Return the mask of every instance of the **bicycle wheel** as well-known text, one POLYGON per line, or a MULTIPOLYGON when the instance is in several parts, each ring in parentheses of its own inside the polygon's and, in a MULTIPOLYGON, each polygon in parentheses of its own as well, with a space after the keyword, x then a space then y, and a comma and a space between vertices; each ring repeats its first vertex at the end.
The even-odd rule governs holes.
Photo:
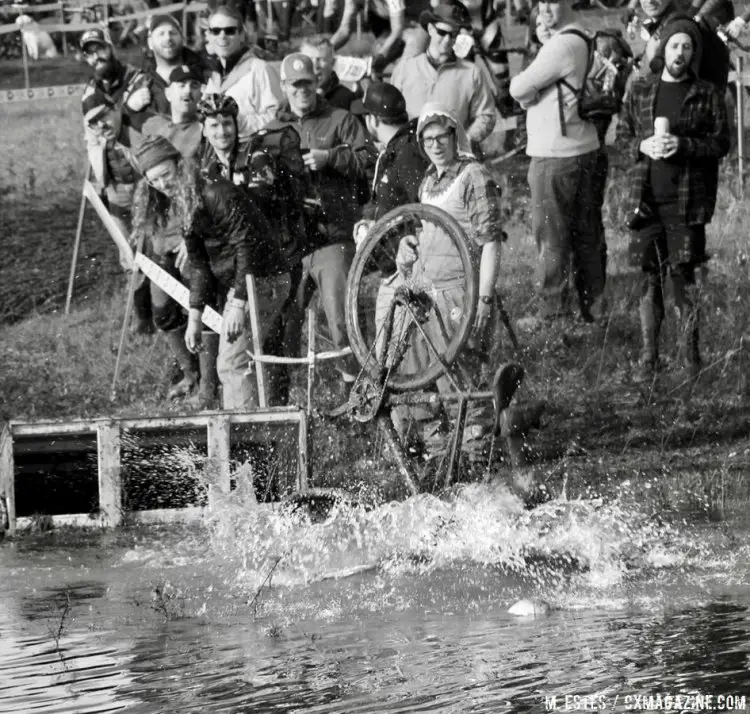
POLYGON ((388 386, 395 391, 417 390, 432 384, 456 358, 470 335, 476 311, 478 273, 467 238, 457 221, 440 208, 422 204, 409 204, 394 209, 378 220, 355 255, 348 277, 346 314, 348 335, 353 354, 366 373, 375 380, 388 371, 388 386), (420 243, 417 248, 425 247, 427 255, 421 253, 412 274, 406 280, 396 274, 395 260, 400 240, 407 235, 416 235, 419 241, 438 230, 446 240, 439 254, 430 254, 427 248, 435 243, 420 243), (445 275, 447 270, 452 277, 450 293, 441 287, 434 278, 445 275))

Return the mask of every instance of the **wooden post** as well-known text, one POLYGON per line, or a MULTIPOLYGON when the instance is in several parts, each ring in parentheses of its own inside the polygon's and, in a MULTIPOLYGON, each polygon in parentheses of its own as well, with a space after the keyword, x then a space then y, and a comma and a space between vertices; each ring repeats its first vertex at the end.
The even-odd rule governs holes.
POLYGON ((316 354, 315 350, 316 344, 317 301, 313 300, 308 310, 308 361, 307 388, 307 403, 306 408, 308 417, 312 417, 312 394, 315 380, 316 354))
MULTIPOLYGON (((67 41, 67 33, 63 31, 62 33, 62 44, 63 56, 67 57, 68 52, 67 41)), ((64 2, 61 0, 59 3, 60 22, 61 26, 65 24, 64 2)))
POLYGON ((98 474, 99 508, 103 525, 111 527, 119 525, 123 518, 121 480, 121 441, 120 424, 116 421, 108 421, 97 425, 98 474))
POLYGON ((455 475, 457 475, 459 466, 468 405, 468 400, 462 396, 459 400, 458 404, 455 428, 451 444, 447 468, 444 482, 445 488, 449 488, 455 475))
POLYGON ((212 476, 215 480, 220 492, 226 494, 230 493, 230 420, 228 416, 222 415, 209 418, 207 429, 207 435, 208 457, 215 470, 212 476))
POLYGON ((16 528, 15 487, 15 469, 14 462, 12 433, 8 424, 4 423, 0 432, 0 498, 4 499, 8 517, 8 531, 9 535, 14 535, 16 528))
POLYGON ((25 88, 27 91, 30 87, 29 68, 29 64, 26 46, 24 41, 22 32, 19 30, 21 37, 22 56, 24 75, 25 88))
MULTIPOLYGON (((246 274, 246 282, 248 297, 248 307, 251 332, 252 345, 254 354, 258 355, 262 355, 262 344, 260 322, 257 301, 257 292, 255 286, 255 277, 251 274, 246 274)), ((263 363, 255 361, 254 367, 256 374, 258 394, 258 401, 260 408, 267 409, 268 403, 266 392, 265 369, 263 363)))
POLYGON ((82 189, 81 201, 73 250, 64 313, 65 315, 69 314, 72 298, 76 271, 83 226, 87 198, 85 192, 85 187, 89 180, 91 168, 88 163, 84 183, 84 189, 82 189))
POLYGON ((188 0, 183 0, 182 15, 182 32, 185 43, 188 44, 189 40, 188 35, 188 27, 187 18, 188 14, 187 10, 188 4, 188 0))
POLYGON ((744 64, 744 58, 738 55, 735 60, 736 68, 737 121, 738 181, 740 196, 744 196, 744 117, 745 93, 743 76, 744 64))
POLYGON ((505 14, 506 24, 506 38, 510 39, 512 28, 512 21, 511 6, 512 0, 506 0, 506 10, 505 14))

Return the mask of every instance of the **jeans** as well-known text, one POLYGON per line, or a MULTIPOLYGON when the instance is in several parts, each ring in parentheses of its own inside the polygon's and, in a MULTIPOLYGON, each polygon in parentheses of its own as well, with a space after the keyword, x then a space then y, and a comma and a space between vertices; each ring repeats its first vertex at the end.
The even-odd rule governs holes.
MULTIPOLYGON (((256 363, 251 374, 247 374, 250 362, 247 352, 254 350, 249 318, 249 311, 246 311, 244 330, 234 342, 229 342, 224 324, 220 335, 217 362, 217 371, 222 388, 224 410, 238 410, 247 411, 258 407, 259 401, 257 389, 256 363)), ((260 330, 259 341, 262 347, 265 343, 267 332, 276 322, 289 291, 289 274, 256 279, 256 296, 260 330)), ((228 298, 234 296, 231 289, 228 298)))
POLYGON ((532 202, 532 228, 538 251, 536 284, 542 303, 541 312, 543 317, 553 317, 570 312, 569 298, 571 272, 582 312, 588 310, 604 289, 604 275, 602 267, 601 240, 594 195, 594 179, 597 155, 596 151, 575 157, 555 158, 532 157, 528 173, 532 202))

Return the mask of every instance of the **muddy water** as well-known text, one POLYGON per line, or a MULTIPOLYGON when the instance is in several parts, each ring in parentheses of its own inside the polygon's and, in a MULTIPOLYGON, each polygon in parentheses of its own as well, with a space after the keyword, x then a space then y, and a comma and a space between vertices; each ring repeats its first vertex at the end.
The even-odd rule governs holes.
POLYGON ((472 485, 446 501, 426 496, 369 510, 342 506, 317 523, 300 510, 262 510, 238 493, 222 502, 200 526, 106 534, 43 534, 0 545, 0 712, 343 712, 489 712, 550 710, 555 696, 558 710, 604 709, 635 712, 650 702, 640 696, 653 694, 652 704, 744 708, 750 693, 750 581, 750 538, 743 523, 710 524, 656 517, 623 500, 556 501, 529 512, 502 490, 472 485), (513 617, 507 609, 520 598, 536 598, 539 617, 513 617), (665 700, 678 695, 701 695, 712 699, 665 700))

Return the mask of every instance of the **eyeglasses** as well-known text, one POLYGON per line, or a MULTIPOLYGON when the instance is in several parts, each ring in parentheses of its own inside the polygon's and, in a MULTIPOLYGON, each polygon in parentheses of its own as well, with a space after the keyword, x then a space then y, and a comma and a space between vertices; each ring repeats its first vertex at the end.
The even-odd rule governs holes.
POLYGON ((439 28, 435 25, 435 31, 441 38, 446 37, 457 38, 459 33, 453 30, 447 30, 439 28))
POLYGON ((98 45, 90 46, 89 45, 89 49, 82 49, 82 55, 87 58, 92 57, 98 56, 101 52, 106 52, 106 47, 98 45))
POLYGON ((231 37, 237 35, 240 29, 236 26, 231 26, 229 27, 212 27, 208 29, 209 33, 214 36, 218 36, 223 33, 227 36, 231 37))
POLYGON ((443 133, 432 136, 426 137, 423 136, 421 140, 423 145, 426 147, 432 147, 436 145, 443 147, 447 145, 453 135, 453 131, 448 131, 443 133))

